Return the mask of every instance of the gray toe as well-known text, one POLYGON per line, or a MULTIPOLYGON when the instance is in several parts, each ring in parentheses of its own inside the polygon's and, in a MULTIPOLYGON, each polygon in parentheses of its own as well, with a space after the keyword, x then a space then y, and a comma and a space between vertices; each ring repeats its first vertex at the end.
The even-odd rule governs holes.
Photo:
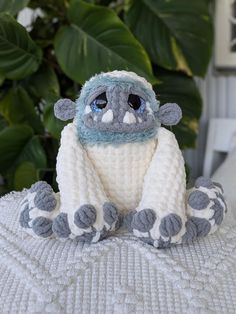
POLYGON ((124 218, 123 222, 124 226, 129 230, 127 231, 132 232, 133 230, 132 225, 132 221, 134 216, 137 212, 134 210, 130 211, 124 218))
POLYGON ((37 235, 44 238, 51 236, 53 232, 52 229, 52 221, 49 219, 41 216, 36 218, 35 218, 32 223, 32 229, 36 235, 37 235))
POLYGON ((92 232, 82 234, 84 235, 78 236, 76 237, 75 240, 80 242, 91 243, 96 234, 96 231, 92 231, 92 232))
POLYGON ((208 178, 203 177, 199 177, 195 182, 195 187, 197 188, 202 187, 209 188, 209 189, 214 187, 214 185, 212 181, 208 178))
POLYGON ((222 205, 220 204, 219 200, 215 199, 214 198, 214 203, 212 207, 210 208, 214 210, 214 214, 212 218, 214 219, 216 224, 219 225, 222 223, 224 216, 224 209, 222 205))
POLYGON ((187 221, 185 225, 186 229, 186 231, 182 238, 182 242, 185 243, 189 243, 193 241, 197 236, 198 232, 197 230, 197 226, 193 223, 191 219, 187 221))
POLYGON ((182 221, 179 215, 171 213, 163 218, 162 219, 159 228, 161 235, 165 237, 169 237, 174 236, 178 234, 182 227, 182 221))
POLYGON ((138 212, 133 216, 133 219, 131 223, 131 227, 140 231, 141 232, 147 232, 152 228, 154 224, 156 219, 156 215, 154 211, 151 209, 145 209, 138 212))
POLYGON ((104 215, 104 220, 110 225, 111 225, 117 220, 118 216, 118 211, 116 207, 113 203, 109 202, 105 202, 107 203, 104 203, 103 207, 104 215))
POLYGON ((94 206, 87 204, 88 205, 83 205, 75 212, 74 219, 74 223, 80 228, 87 228, 91 226, 95 223, 96 219, 96 210, 94 206))
POLYGON ((54 220, 52 226, 52 230, 56 235, 57 236, 61 238, 68 238, 71 232, 70 228, 69 227, 67 215, 66 213, 60 213, 54 220))
POLYGON ((220 189, 223 194, 224 192, 224 190, 222 185, 218 182, 213 182, 214 185, 220 189))
POLYGON ((31 193, 38 192, 38 191, 45 190, 52 191, 52 188, 51 187, 47 182, 43 181, 39 181, 35 183, 31 186, 30 191, 31 193))
POLYGON ((188 199, 188 203, 193 209, 200 210, 205 209, 209 204, 210 200, 208 196, 208 195, 201 191, 195 190, 190 194, 188 199))
POLYGON ((38 189, 37 187, 37 191, 35 196, 34 201, 36 207, 41 210, 50 212, 54 210, 56 206, 56 201, 53 190, 46 182, 38 182, 40 187, 42 188, 38 189))
POLYGON ((28 224, 30 220, 29 212, 29 210, 30 212, 29 207, 27 203, 22 211, 21 210, 20 217, 19 221, 21 226, 21 227, 25 228, 29 228, 29 224, 28 224))
POLYGON ((190 219, 192 223, 196 226, 197 234, 197 236, 205 236, 209 233, 211 229, 211 225, 209 221, 203 218, 193 217, 190 218, 190 219))

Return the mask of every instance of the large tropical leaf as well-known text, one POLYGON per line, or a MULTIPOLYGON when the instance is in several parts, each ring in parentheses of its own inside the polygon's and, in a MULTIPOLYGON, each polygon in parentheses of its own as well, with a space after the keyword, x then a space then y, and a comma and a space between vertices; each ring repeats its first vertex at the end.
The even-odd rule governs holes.
POLYGON ((21 163, 17 168, 14 175, 14 189, 17 190, 21 190, 24 188, 28 188, 35 182, 39 179, 38 172, 33 163, 28 161, 24 161, 26 162, 21 163))
POLYGON ((181 148, 187 148, 194 147, 198 132, 198 124, 202 109, 202 100, 194 80, 187 76, 180 73, 162 70, 158 68, 158 79, 162 82, 154 87, 157 97, 160 101, 161 105, 167 103, 177 103, 181 108, 183 113, 183 117, 180 123, 176 126, 172 127, 181 148))
POLYGON ((43 125, 35 111, 34 105, 31 99, 25 90, 21 87, 10 88, 6 94, 0 101, 0 112, 2 115, 10 125, 19 124, 27 124, 31 126, 37 133, 43 133, 44 129, 43 125))
POLYGON ((82 83, 96 73, 103 71, 107 71, 124 69, 128 69, 136 72, 154 82, 155 80, 152 74, 151 65, 147 54, 139 42, 134 37, 125 25, 112 10, 101 6, 94 5, 78 0, 74 0, 69 7, 68 12, 68 18, 71 24, 67 26, 63 26, 59 31, 55 39, 55 50, 58 61, 65 73, 72 79, 80 83, 82 83))
POLYGON ((15 15, 17 13, 22 9, 28 4, 29 0, 1 0, 0 3, 0 12, 7 12, 13 15, 15 15))
POLYGON ((55 97, 59 98, 60 96, 60 88, 57 76, 51 66, 43 63, 38 70, 38 71, 33 74, 25 79, 24 84, 25 88, 35 97, 39 99, 47 100, 53 98, 51 97, 55 97))
POLYGON ((126 13, 126 21, 130 28, 149 53, 153 62, 165 68, 175 70, 182 70, 189 74, 204 76, 206 72, 209 60, 211 56, 213 33, 212 19, 209 14, 208 1, 204 0, 198 0, 194 1, 186 0, 129 0, 128 9, 126 13))
POLYGON ((22 151, 25 146, 32 137, 33 136, 33 132, 31 128, 27 126, 16 126, 8 127, 4 129, 0 132, 0 173, 2 174, 6 173, 8 169, 12 167, 12 165, 16 162, 22 151))
POLYGON ((23 78, 36 71, 39 66, 41 62, 42 54, 41 50, 32 40, 26 30, 9 15, 4 13, 0 14, 0 74, 7 78, 12 79, 19 79, 23 78))

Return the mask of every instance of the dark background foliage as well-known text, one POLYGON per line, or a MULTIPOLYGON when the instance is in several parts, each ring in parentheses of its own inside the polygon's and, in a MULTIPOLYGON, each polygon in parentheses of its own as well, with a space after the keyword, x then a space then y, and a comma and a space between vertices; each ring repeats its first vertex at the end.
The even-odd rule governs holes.
POLYGON ((173 128, 181 148, 194 147, 198 129, 198 123, 201 113, 201 98, 192 76, 204 77, 211 56, 213 35, 212 19, 209 10, 209 0, 190 1, 186 0, 116 0, 92 0, 88 1, 74 0, 0 0, 0 173, 3 178, 1 193, 30 186, 36 180, 46 180, 55 187, 55 165, 60 135, 64 123, 56 120, 53 114, 53 103, 61 97, 76 99, 82 84, 91 76, 102 71, 108 71, 116 69, 124 69, 134 71, 148 79, 152 84, 161 103, 177 102, 183 110, 183 118, 180 124, 173 128), (32 9, 40 9, 40 14, 32 19, 32 23, 26 29, 17 22, 18 12, 26 6, 32 9))

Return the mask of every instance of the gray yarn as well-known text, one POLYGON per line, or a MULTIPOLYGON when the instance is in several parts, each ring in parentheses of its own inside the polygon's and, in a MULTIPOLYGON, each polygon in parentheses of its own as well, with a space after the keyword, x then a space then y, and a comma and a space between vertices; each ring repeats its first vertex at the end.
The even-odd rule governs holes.
POLYGON ((212 219, 214 219, 216 224, 219 225, 222 223, 224 216, 224 209, 220 203, 219 200, 215 199, 214 200, 214 205, 210 208, 214 210, 214 216, 213 214, 212 219))
POLYGON ((25 228, 29 228, 29 224, 28 224, 30 220, 29 212, 30 210, 28 205, 27 203, 25 207, 20 214, 20 218, 19 220, 21 227, 25 228))
POLYGON ((197 236, 197 227, 193 222, 191 219, 187 220, 186 225, 185 223, 186 231, 182 238, 182 242, 185 243, 191 243, 197 236))
POLYGON ((211 225, 209 221, 204 218, 192 217, 190 219, 192 223, 196 226, 197 232, 197 236, 205 236, 209 233, 211 229, 211 225))
POLYGON ((165 104, 159 108, 159 110, 157 114, 157 117, 161 123, 162 124, 169 126, 178 124, 182 117, 182 111, 180 107, 175 103, 167 103, 165 104))
POLYGON ((43 190, 49 190, 53 192, 52 188, 51 187, 47 182, 43 181, 39 181, 35 183, 34 183, 31 187, 29 191, 32 193, 37 192, 43 190))
POLYGON ((132 225, 132 221, 135 214, 137 213, 136 210, 133 210, 131 211, 125 216, 123 220, 123 224, 127 229, 130 233, 131 231, 132 233, 133 229, 131 225, 132 225))
POLYGON ((140 239, 140 240, 150 245, 154 245, 154 240, 150 237, 142 237, 138 239, 140 239))
POLYGON ((225 211, 227 214, 227 204, 224 197, 220 192, 219 194, 218 192, 217 197, 220 198, 223 203, 225 207, 225 211))
POLYGON ((170 239, 167 241, 165 241, 160 237, 158 241, 158 245, 156 247, 160 249, 168 248, 174 245, 170 243, 170 239))
POLYGON ((105 202, 107 203, 104 203, 103 207, 104 215, 104 219, 110 226, 117 220, 118 216, 118 211, 116 207, 113 203, 109 202, 105 202))
POLYGON ((80 228, 87 228, 94 224, 94 223, 96 220, 96 210, 94 206, 87 204, 88 205, 83 205, 75 212, 74 217, 74 223, 80 228))
POLYGON ((76 241, 88 243, 91 243, 93 238, 96 236, 96 231, 92 231, 92 232, 82 234, 84 235, 78 236, 76 237, 75 240, 76 241))
POLYGON ((198 188, 202 186, 203 187, 208 188, 210 189, 214 187, 214 185, 212 181, 208 178, 203 177, 199 177, 195 182, 195 187, 198 188))
POLYGON ((199 190, 195 191, 194 191, 189 195, 188 202, 189 205, 196 210, 202 210, 206 208, 209 204, 210 200, 208 196, 208 195, 201 191, 197 191, 199 190))
POLYGON ((174 236, 178 234, 182 227, 182 221, 180 217, 176 214, 172 213, 162 218, 159 228, 161 235, 165 237, 169 237, 174 236))
POLYGON ((224 193, 224 190, 222 185, 218 182, 213 182, 214 185, 221 189, 221 192, 224 193))
POLYGON ((52 227, 52 221, 49 219, 41 216, 36 218, 35 218, 32 223, 32 229, 36 235, 37 235, 44 238, 51 236, 53 234, 52 227))
POLYGON ((60 213, 54 220, 52 226, 52 230, 56 235, 57 236, 61 238, 68 238, 71 232, 71 231, 69 227, 67 214, 65 213, 60 213))
POLYGON ((115 230, 117 230, 122 226, 123 222, 123 215, 122 214, 118 214, 118 218, 115 225, 115 230))
POLYGON ((153 209, 145 209, 138 212, 133 216, 133 219, 131 223, 131 227, 142 232, 148 232, 153 226, 156 219, 156 215, 153 209))
POLYGON ((34 201, 36 207, 41 210, 50 212, 54 210, 55 208, 57 203, 55 198, 53 190, 48 188, 44 188, 46 189, 39 190, 35 196, 34 201))
POLYGON ((61 99, 57 101, 54 106, 54 113, 57 118, 63 121, 66 121, 74 118, 76 114, 76 104, 72 101, 69 99, 61 99))

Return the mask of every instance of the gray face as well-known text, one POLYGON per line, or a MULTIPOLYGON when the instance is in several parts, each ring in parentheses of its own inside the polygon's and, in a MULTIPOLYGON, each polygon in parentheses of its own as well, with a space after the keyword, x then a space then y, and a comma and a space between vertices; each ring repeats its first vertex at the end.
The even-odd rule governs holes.
POLYGON ((153 128, 155 125, 155 117, 150 105, 148 97, 142 91, 135 89, 135 87, 124 83, 117 86, 104 86, 99 88, 87 98, 85 107, 83 121, 87 128, 103 131, 122 132, 128 133, 137 132, 153 128))

